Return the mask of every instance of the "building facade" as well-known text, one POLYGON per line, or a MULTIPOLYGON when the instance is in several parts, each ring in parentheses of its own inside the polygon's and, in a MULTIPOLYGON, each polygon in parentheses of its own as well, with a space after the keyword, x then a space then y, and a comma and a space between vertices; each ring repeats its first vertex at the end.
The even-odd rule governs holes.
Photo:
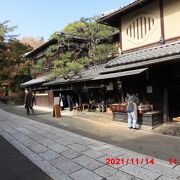
MULTIPOLYGON (((115 36, 114 45, 119 47, 119 51, 120 55, 116 58, 108 62, 97 67, 92 67, 86 71, 82 71, 82 76, 71 80, 59 79, 53 81, 47 82, 43 79, 40 83, 37 79, 32 82, 26 82, 25 85, 29 84, 29 86, 36 87, 36 92, 40 87, 46 94, 48 99, 58 95, 60 93, 66 95, 70 93, 74 95, 79 104, 87 103, 87 102, 91 95, 95 98, 99 98, 98 102, 105 100, 107 105, 115 103, 123 104, 127 92, 137 93, 140 99, 141 104, 138 111, 148 106, 148 110, 140 115, 141 124, 153 126, 162 123, 170 122, 174 119, 178 119, 180 115, 180 40, 180 35, 178 19, 180 14, 180 1, 160 0, 136 0, 131 3, 115 11, 108 14, 105 14, 97 19, 97 22, 118 28, 119 32, 115 36)), ((115 112, 113 115, 114 120, 123 121, 127 121, 126 114, 125 112, 115 112)), ((38 52, 33 51, 31 55, 38 52)), ((42 103, 43 105, 47 105, 47 103, 42 103)))
POLYGON ((162 112, 162 116, 163 122, 168 122, 180 116, 179 102, 180 96, 180 58, 179 60, 180 55, 179 40, 180 36, 178 19, 180 12, 180 1, 158 0, 136 0, 128 5, 109 14, 104 15, 98 19, 98 22, 111 26, 118 27, 120 31, 120 40, 121 56, 113 60, 107 64, 104 74, 111 74, 119 72, 119 78, 121 75, 122 85, 125 92, 129 91, 131 89, 139 94, 141 101, 150 103, 152 106, 154 111, 162 112), (136 71, 140 68, 146 68, 146 71, 142 72, 130 76, 130 72, 136 71), (123 73, 126 74, 124 77, 123 73))

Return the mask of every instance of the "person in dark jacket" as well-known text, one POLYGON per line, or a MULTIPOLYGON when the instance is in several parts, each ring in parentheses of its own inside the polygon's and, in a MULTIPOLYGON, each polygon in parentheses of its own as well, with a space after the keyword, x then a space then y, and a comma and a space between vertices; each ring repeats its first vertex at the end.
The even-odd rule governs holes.
POLYGON ((30 115, 30 109, 33 115, 34 115, 33 105, 34 101, 34 96, 31 90, 32 89, 27 89, 25 96, 25 102, 24 102, 27 114, 28 115, 30 115))

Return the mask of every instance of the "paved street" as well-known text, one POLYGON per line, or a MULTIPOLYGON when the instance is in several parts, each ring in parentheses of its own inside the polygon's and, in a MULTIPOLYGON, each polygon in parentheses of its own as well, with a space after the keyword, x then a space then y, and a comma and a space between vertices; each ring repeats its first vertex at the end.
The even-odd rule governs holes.
MULTIPOLYGON (((133 131, 128 129, 126 123, 117 123, 112 121, 110 116, 110 121, 105 120, 106 116, 100 113, 101 116, 96 116, 97 113, 75 113, 67 111, 62 111, 62 118, 52 118, 52 110, 38 109, 40 108, 35 107, 35 114, 33 117, 32 115, 28 116, 26 115, 24 106, 18 106, 0 105, 0 109, 1 108, 8 112, 22 116, 35 121, 40 122, 62 129, 87 137, 105 142, 109 144, 115 145, 126 149, 158 158, 167 161, 169 158, 174 157, 177 159, 180 159, 180 137, 174 137, 165 135, 161 135, 148 130, 148 131, 141 130, 133 131)), ((107 114, 108 115, 112 114, 107 114)))
POLYGON ((127 180, 132 179, 149 179, 168 180, 180 178, 180 166, 173 164, 171 165, 166 161, 154 158, 154 163, 150 163, 153 157, 148 157, 144 155, 99 141, 69 132, 65 130, 41 123, 16 115, 4 111, 0 109, 0 134, 23 154, 51 177, 54 179, 63 180, 75 179, 76 180, 101 180, 106 179, 110 180, 121 179, 127 180), (111 157, 110 164, 106 166, 106 159, 111 157), (116 156, 116 165, 113 161, 116 156))

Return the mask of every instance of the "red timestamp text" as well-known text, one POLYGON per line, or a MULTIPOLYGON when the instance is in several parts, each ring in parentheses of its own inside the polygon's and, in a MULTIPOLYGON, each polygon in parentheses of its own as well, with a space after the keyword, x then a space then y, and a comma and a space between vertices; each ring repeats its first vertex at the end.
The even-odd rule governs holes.
POLYGON ((170 159, 168 160, 170 165, 175 165, 180 164, 180 160, 179 162, 178 159, 174 157, 170 157, 172 158, 168 158, 170 159))
POLYGON ((124 165, 123 164, 127 165, 128 164, 138 165, 139 164, 149 164, 153 165, 154 163, 154 158, 148 159, 150 158, 106 158, 105 161, 106 159, 106 164, 109 165, 111 165, 116 164, 116 165, 120 164, 124 165))

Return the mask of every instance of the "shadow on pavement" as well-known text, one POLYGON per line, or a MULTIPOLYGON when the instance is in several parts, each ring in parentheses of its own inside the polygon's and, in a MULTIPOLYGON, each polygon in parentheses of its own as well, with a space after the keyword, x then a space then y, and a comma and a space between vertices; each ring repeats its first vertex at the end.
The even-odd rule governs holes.
POLYGON ((28 159, 23 155, 9 143, 1 136, 0 137, 0 179, 3 180, 43 180, 50 180, 51 178, 46 174, 38 167, 34 164, 28 159))

